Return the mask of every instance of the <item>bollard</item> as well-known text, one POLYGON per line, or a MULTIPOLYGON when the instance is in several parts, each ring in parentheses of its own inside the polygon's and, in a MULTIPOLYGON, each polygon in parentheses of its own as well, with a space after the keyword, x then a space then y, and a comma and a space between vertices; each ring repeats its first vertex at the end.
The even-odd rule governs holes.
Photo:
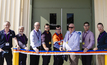
POLYGON ((107 55, 105 55, 105 65, 107 65, 107 55))
POLYGON ((13 65, 19 65, 19 52, 15 51, 13 53, 13 65))

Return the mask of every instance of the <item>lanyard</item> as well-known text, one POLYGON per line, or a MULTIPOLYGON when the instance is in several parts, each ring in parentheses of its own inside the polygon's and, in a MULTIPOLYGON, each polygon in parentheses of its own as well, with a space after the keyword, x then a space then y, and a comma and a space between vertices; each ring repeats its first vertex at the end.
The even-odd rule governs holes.
POLYGON ((104 34, 105 33, 107 32, 104 32, 98 39, 97 41, 99 41, 104 34))
POLYGON ((9 40, 10 36, 10 32, 9 30, 9 36, 8 34, 7 36, 5 31, 5 36, 7 43, 9 40))
POLYGON ((84 42, 86 37, 88 33, 87 32, 83 38, 83 42, 84 42))
POLYGON ((39 41, 39 36, 38 36, 36 31, 34 30, 35 33, 39 41))
POLYGON ((74 31, 73 31, 70 36, 70 38, 68 33, 68 40, 66 41, 70 41, 69 40, 73 34, 72 33, 76 32, 74 31))
POLYGON ((21 39, 24 44, 25 42, 25 37, 24 36, 20 36, 21 39))
POLYGON ((69 40, 73 34, 72 33, 69 38, 69 35, 68 33, 68 42, 69 40))

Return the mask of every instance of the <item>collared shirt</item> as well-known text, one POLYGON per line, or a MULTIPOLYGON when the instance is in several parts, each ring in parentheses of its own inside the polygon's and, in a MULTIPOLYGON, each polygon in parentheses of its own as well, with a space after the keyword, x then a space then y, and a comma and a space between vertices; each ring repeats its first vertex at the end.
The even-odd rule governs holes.
MULTIPOLYGON (((54 33, 53 38, 52 36, 53 40, 53 43, 58 42, 62 40, 63 40, 63 35, 61 34, 54 33)), ((57 43, 60 45, 63 45, 59 43, 57 43)))
POLYGON ((82 48, 86 48, 90 49, 93 48, 94 43, 95 45, 94 35, 89 29, 87 32, 83 32, 82 35, 82 42, 85 44, 82 44, 82 48))
POLYGON ((67 50, 76 51, 80 50, 80 38, 79 34, 75 31, 70 34, 70 32, 68 30, 67 32, 64 39, 63 47, 67 49, 67 50))
POLYGON ((99 50, 102 50, 107 49, 107 34, 104 30, 104 32, 100 33, 98 38, 99 40, 97 42, 98 45, 97 46, 99 50))
POLYGON ((53 37, 52 37, 54 45, 53 43, 53 47, 55 48, 58 49, 62 46, 63 42, 62 44, 63 36, 60 32, 60 34, 54 33, 53 37))
POLYGON ((15 36, 15 32, 13 30, 9 30, 8 34, 5 33, 5 30, 1 30, 0 33, 0 48, 2 48, 4 50, 11 49, 13 45, 12 44, 12 38, 16 37, 15 36), (7 47, 6 44, 8 41, 9 45, 7 47))
POLYGON ((35 29, 31 31, 30 36, 30 45, 33 49, 37 49, 37 47, 41 46, 41 30, 36 31, 35 29))
MULTIPOLYGON (((51 48, 51 33, 46 31, 44 31, 41 36, 41 40, 42 44, 45 44, 47 48, 48 47, 50 50, 51 48)), ((43 50, 43 45, 42 48, 43 50)))
POLYGON ((28 39, 24 33, 23 35, 23 37, 20 33, 16 35, 17 40, 19 45, 21 49, 24 49, 26 46, 28 39))

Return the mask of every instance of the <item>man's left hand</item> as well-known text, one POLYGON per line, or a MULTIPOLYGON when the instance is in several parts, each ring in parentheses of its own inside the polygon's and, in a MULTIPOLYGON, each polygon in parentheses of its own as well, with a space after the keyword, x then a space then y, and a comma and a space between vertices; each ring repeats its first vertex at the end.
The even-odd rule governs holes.
POLYGON ((83 52, 87 52, 88 50, 88 48, 85 48, 83 52))

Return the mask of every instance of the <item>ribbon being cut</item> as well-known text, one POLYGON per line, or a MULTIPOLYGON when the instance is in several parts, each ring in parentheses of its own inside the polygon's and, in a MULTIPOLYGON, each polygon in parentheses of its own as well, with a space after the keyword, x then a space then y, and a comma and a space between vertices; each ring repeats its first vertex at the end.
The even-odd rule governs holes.
POLYGON ((36 55, 107 55, 107 50, 95 50, 97 51, 92 50, 88 50, 88 52, 84 53, 84 52, 80 50, 81 51, 39 51, 39 53, 38 54, 33 50, 29 50, 27 51, 24 49, 17 50, 17 48, 13 48, 13 51, 16 52, 22 53, 25 54, 36 55))

